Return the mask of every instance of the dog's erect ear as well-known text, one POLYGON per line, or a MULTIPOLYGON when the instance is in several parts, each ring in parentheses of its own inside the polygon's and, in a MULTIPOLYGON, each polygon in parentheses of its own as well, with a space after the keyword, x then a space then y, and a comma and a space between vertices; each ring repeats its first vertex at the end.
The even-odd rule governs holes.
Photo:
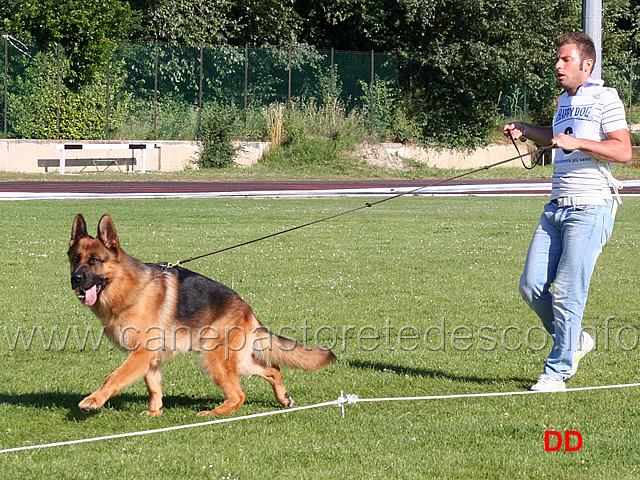
POLYGON ((104 214, 101 219, 98 226, 98 237, 104 244, 108 248, 119 248, 119 241, 117 235, 116 229, 111 218, 109 214, 104 214))
POLYGON ((88 236, 86 225, 86 223, 82 215, 83 214, 78 214, 75 218, 73 224, 71 238, 70 242, 70 246, 73 245, 80 239, 88 236))

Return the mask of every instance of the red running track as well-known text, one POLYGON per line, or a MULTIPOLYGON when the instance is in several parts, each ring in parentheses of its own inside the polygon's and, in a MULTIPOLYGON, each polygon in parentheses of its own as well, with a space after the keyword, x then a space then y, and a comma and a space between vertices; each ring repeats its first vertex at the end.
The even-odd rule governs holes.
MULTIPOLYGON (((72 180, 58 181, 28 181, 0 182, 0 194, 4 193, 7 199, 12 193, 55 194, 107 195, 130 194, 159 194, 192 195, 212 193, 254 192, 319 191, 325 190, 386 189, 386 193, 393 193, 395 189, 409 189, 437 185, 438 189, 428 192, 429 194, 518 195, 548 195, 550 179, 510 180, 501 179, 485 180, 470 179, 446 181, 437 179, 424 180, 303 180, 249 181, 245 180, 229 181, 77 181, 72 180), (448 191, 442 191, 440 187, 446 187, 448 191)), ((640 195, 640 180, 628 180, 621 193, 625 195, 640 195)), ((361 192, 367 194, 373 192, 361 192)))
MULTIPOLYGON (((87 193, 106 194, 129 193, 195 193, 220 192, 265 191, 354 189, 377 188, 416 188, 442 182, 442 180, 427 179, 429 180, 324 180, 312 181, 294 180, 272 181, 123 181, 116 182, 106 181, 30 181, 0 182, 0 192, 66 193, 87 193)), ((463 180, 448 181, 443 185, 458 186, 462 192, 465 185, 518 184, 550 183, 548 179, 533 180, 463 180)), ((546 191, 541 189, 540 194, 546 191)), ((531 193, 531 188, 526 191, 531 193)), ((487 192, 491 191, 490 187, 487 192)))

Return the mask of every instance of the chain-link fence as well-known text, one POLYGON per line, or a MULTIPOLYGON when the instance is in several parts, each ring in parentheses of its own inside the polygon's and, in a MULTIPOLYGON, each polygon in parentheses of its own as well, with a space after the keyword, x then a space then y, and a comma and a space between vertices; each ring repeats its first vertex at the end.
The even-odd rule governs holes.
POLYGON ((396 89, 398 75, 393 55, 371 52, 318 51, 308 47, 272 49, 221 47, 199 47, 158 44, 119 43, 110 52, 108 64, 78 91, 67 86, 65 80, 73 69, 57 48, 44 52, 10 37, 4 37, 2 58, 4 91, 3 106, 3 133, 6 138, 133 138, 198 139, 203 112, 211 105, 232 106, 244 115, 245 123, 252 118, 252 113, 273 103, 311 102, 319 106, 331 99, 338 100, 346 113, 358 107, 373 113, 376 100, 375 85, 396 89), (78 128, 78 120, 92 128, 78 128))
MULTIPOLYGON (((4 35, 0 54, 3 80, 2 119, 4 137, 16 138, 131 139, 199 139, 203 117, 210 108, 222 106, 235 109, 243 118, 245 139, 264 137, 264 109, 275 102, 288 105, 293 103, 320 106, 337 101, 345 114, 357 109, 371 129, 377 128, 392 111, 399 96, 398 69, 393 55, 371 52, 319 51, 310 47, 296 47, 273 49, 181 46, 177 45, 120 43, 112 47, 107 64, 80 88, 74 88, 68 80, 73 74, 73 67, 58 47, 38 53, 36 47, 4 35)), ((631 58, 627 60, 604 61, 603 76, 609 85, 616 87, 626 106, 631 124, 640 124, 640 60, 631 58)), ((529 95, 525 88, 515 88, 498 99, 498 114, 508 118, 527 118, 529 95)))

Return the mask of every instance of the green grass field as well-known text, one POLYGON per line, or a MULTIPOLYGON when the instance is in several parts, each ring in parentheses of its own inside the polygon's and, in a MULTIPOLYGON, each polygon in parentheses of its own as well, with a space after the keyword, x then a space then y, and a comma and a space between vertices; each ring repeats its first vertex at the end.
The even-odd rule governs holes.
MULTIPOLYGON (((519 297, 517 285, 529 241, 545 198, 411 197, 387 202, 370 209, 188 264, 189 268, 232 286, 251 304, 260 319, 273 330, 312 344, 331 345, 340 360, 321 373, 284 369, 285 382, 298 407, 337 399, 341 391, 367 398, 525 391, 539 375, 550 345, 537 320, 519 297)), ((263 418, 115 440, 0 454, 1 478, 314 479, 335 478, 438 479, 561 479, 638 478, 640 471, 640 409, 637 388, 504 397, 368 403, 347 406, 345 418, 332 406, 263 418), (579 451, 544 452, 544 431, 580 431, 584 444, 579 451)), ((82 211, 93 233, 103 212, 113 215, 125 251, 144 261, 176 261, 362 205, 366 199, 339 199, 72 201, 3 202, 0 227, 0 449, 78 439, 208 421, 195 413, 219 405, 223 396, 200 369, 197 355, 182 356, 164 365, 165 412, 159 418, 140 417, 148 401, 143 381, 116 396, 97 414, 84 414, 75 405, 121 363, 126 356, 105 339, 99 345, 100 323, 76 298, 70 287, 66 251, 74 215, 82 211)), ((597 266, 584 322, 596 339, 597 347, 582 363, 569 388, 638 382, 640 239, 640 199, 626 198, 619 211, 616 229, 597 266)), ((280 410, 266 381, 253 377, 242 382, 248 400, 235 416, 280 410)))

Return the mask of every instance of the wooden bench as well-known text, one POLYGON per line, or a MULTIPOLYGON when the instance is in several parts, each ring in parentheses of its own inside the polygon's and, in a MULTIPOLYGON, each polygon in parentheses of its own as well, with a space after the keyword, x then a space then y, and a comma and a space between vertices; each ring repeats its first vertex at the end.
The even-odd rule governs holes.
MULTIPOLYGON (((81 172, 90 167, 95 167, 96 171, 103 172, 112 166, 116 166, 120 172, 122 171, 121 166, 126 166, 126 172, 133 171, 133 167, 137 164, 135 158, 129 158, 89 158, 65 159, 65 165, 71 167, 84 167, 79 171, 81 172), (104 167, 102 170, 99 168, 104 167)), ((50 167, 60 167, 60 158, 50 158, 48 159, 37 159, 38 167, 44 167, 46 173, 50 167)))
POLYGON ((127 172, 129 166, 133 167, 136 163, 135 158, 135 153, 138 149, 141 153, 140 173, 146 173, 146 168, 147 150, 160 148, 157 144, 137 143, 60 143, 54 145, 55 149, 60 151, 60 158, 58 161, 59 170, 60 174, 65 174, 65 168, 68 166, 82 166, 82 172, 88 167, 93 166, 100 172, 100 166, 104 167, 103 171, 107 170, 110 166, 117 166, 121 172, 120 165, 127 165, 127 172), (104 151, 121 150, 125 150, 131 152, 131 158, 116 157, 104 158, 75 158, 67 159, 67 151, 76 151, 79 150, 100 150, 104 151))

